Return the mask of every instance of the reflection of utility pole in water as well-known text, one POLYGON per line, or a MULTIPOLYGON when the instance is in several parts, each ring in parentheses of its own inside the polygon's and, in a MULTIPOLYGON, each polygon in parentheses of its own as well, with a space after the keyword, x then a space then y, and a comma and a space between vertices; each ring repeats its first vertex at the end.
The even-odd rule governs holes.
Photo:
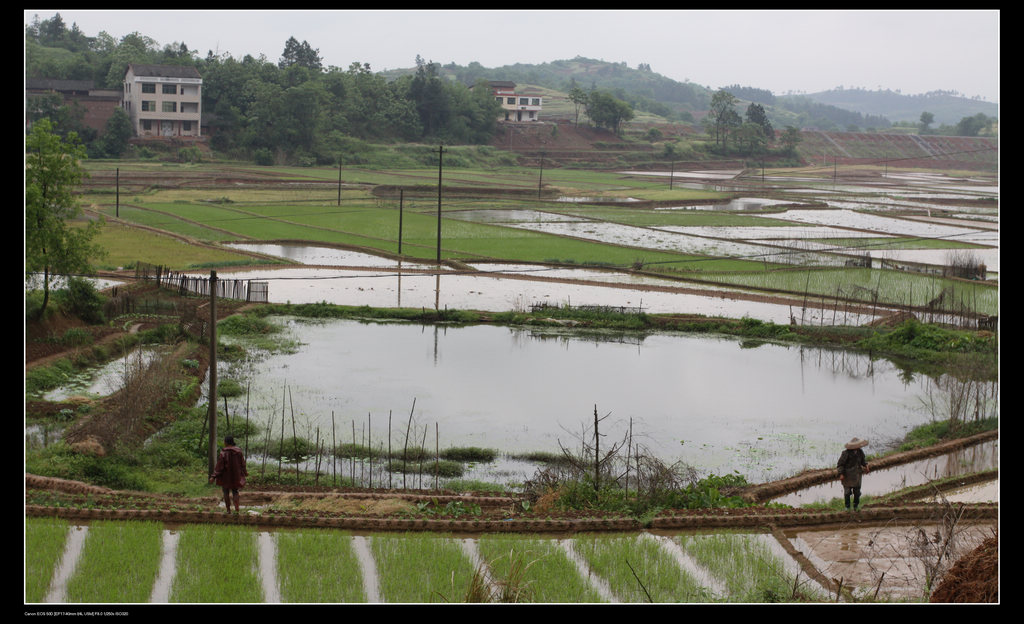
POLYGON ((401 259, 398 260, 397 291, 397 307, 401 308, 401 289, 402 267, 402 263, 401 259))
POLYGON ((434 364, 436 368, 438 361, 438 337, 439 327, 436 323, 434 326, 433 355, 434 364))

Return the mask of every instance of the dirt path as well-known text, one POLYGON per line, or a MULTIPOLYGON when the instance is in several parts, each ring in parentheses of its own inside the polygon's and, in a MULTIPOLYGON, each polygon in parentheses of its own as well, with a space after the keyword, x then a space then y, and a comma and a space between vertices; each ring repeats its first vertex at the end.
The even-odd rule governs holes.
MULTIPOLYGON (((584 512, 563 512, 527 513, 511 497, 447 495, 430 492, 346 492, 328 487, 316 492, 242 491, 243 514, 224 514, 218 496, 191 498, 135 492, 121 492, 77 482, 26 474, 26 492, 29 499, 40 499, 33 494, 45 492, 46 504, 27 504, 24 511, 28 517, 57 517, 78 521, 106 519, 146 519, 176 525, 187 523, 238 524, 269 528, 302 527, 336 528, 357 531, 432 531, 472 534, 499 532, 566 534, 583 531, 685 530, 703 528, 729 528, 800 527, 844 525, 854 521, 864 523, 897 523, 934 519, 941 506, 928 503, 905 503, 864 507, 855 518, 844 512, 790 508, 758 507, 664 511, 645 524, 625 514, 603 513, 600 518, 584 512), (481 513, 468 519, 464 516, 424 516, 411 513, 417 501, 442 505, 451 500, 480 505, 481 513), (293 502, 297 496, 321 502, 332 498, 333 505, 272 505, 286 501, 293 502), (347 500, 355 503, 341 508, 336 502, 347 500), (327 511, 342 508, 347 511, 327 511)), ((960 506, 965 520, 986 520, 998 518, 998 503, 973 503, 960 506)))

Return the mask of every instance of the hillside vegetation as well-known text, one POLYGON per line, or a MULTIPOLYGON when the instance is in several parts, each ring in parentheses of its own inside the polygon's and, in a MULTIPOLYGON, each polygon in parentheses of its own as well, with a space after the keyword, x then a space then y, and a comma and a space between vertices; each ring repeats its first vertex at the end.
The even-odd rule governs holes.
MULTIPOLYGON (((355 60, 347 68, 325 67, 314 44, 289 38, 279 60, 197 53, 184 42, 163 45, 137 31, 116 41, 105 32, 92 38, 56 17, 25 25, 25 77, 91 81, 99 89, 119 89, 128 63, 195 66, 203 78, 202 109, 208 146, 219 156, 263 164, 334 165, 344 156, 346 165, 381 164, 382 146, 443 144, 508 147, 514 142, 498 124, 499 108, 485 82, 493 80, 515 81, 518 91, 544 97, 541 120, 594 128, 597 132, 580 149, 636 152, 620 162, 749 158, 779 166, 804 164, 810 154, 846 158, 935 158, 948 152, 930 139, 913 143, 885 138, 896 146, 879 149, 831 135, 838 133, 889 132, 897 122, 901 134, 994 136, 997 128, 991 104, 946 93, 913 96, 849 89, 811 95, 777 95, 755 86, 732 85, 721 90, 664 77, 647 64, 636 66, 585 58, 487 68, 475 62, 465 66, 415 59, 411 68, 381 72, 355 60), (728 121, 714 100, 725 92, 732 95, 728 121), (949 126, 956 114, 972 114, 949 126), (930 121, 914 127, 926 112, 930 121), (601 139, 601 128, 615 133, 601 139), (801 128, 813 134, 798 137, 801 128)), ((106 129, 98 131, 83 123, 82 112, 56 94, 33 94, 26 100, 28 122, 49 117, 62 135, 76 131, 93 157, 154 157, 152 143, 142 148, 131 143, 127 117, 117 110, 106 129)), ((553 148, 564 139, 548 127, 547 145, 553 148)), ((432 165, 429 150, 414 158, 417 165, 432 165)), ((198 159, 196 150, 171 157, 198 159)))

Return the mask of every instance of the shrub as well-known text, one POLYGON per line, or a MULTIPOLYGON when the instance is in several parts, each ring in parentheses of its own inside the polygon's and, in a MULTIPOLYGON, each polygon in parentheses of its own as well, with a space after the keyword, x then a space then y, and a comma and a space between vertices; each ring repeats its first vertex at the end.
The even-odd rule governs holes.
POLYGON ((149 489, 149 484, 144 478, 134 473, 127 464, 113 458, 88 457, 82 466, 82 475, 85 481, 114 489, 144 491, 149 489))
POLYGON ((454 461, 465 462, 493 462, 498 453, 493 449, 486 449, 475 447, 453 447, 440 452, 441 458, 454 461))
POLYGON ((273 153, 269 148, 260 148, 254 151, 254 162, 258 165, 265 166, 269 166, 273 165, 275 161, 273 153))
POLYGON ((274 458, 280 458, 288 460, 297 460, 314 454, 315 449, 313 443, 308 440, 298 437, 290 437, 283 440, 284 441, 271 442, 267 451, 267 455, 274 458))
POLYGON ((93 339, 92 335, 89 331, 82 328, 72 328, 67 330, 61 338, 60 343, 65 346, 74 347, 88 345, 93 339))
POLYGON ((243 394, 244 390, 238 381, 231 379, 225 379, 218 382, 217 393, 219 397, 236 397, 243 394))
POLYGON ((196 163, 201 161, 201 152, 198 147, 192 146, 188 147, 182 148, 178 150, 178 160, 182 162, 191 163, 196 163))
POLYGON ((91 282, 80 278, 70 278, 67 283, 67 287, 56 292, 55 297, 62 307, 69 313, 90 324, 96 324, 104 322, 103 309, 104 299, 95 288, 91 282))
POLYGON ((74 364, 66 358, 62 358, 49 366, 33 368, 25 373, 25 389, 26 395, 34 395, 57 387, 66 382, 74 372, 74 364))
POLYGON ((264 335, 274 333, 280 331, 280 327, 262 318, 250 315, 233 315, 219 322, 217 326, 218 332, 223 335, 243 336, 264 335))

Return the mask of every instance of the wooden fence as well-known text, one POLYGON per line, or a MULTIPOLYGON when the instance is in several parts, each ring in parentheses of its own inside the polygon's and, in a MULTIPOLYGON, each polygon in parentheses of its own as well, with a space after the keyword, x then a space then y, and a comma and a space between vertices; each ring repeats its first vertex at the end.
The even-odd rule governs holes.
MULTIPOLYGON (((179 294, 193 294, 208 297, 211 293, 211 279, 177 272, 161 266, 136 263, 136 279, 151 279, 156 281, 158 286, 178 291, 179 294)), ((258 303, 268 303, 268 282, 237 279, 218 278, 216 280, 216 297, 226 298, 258 303)))

